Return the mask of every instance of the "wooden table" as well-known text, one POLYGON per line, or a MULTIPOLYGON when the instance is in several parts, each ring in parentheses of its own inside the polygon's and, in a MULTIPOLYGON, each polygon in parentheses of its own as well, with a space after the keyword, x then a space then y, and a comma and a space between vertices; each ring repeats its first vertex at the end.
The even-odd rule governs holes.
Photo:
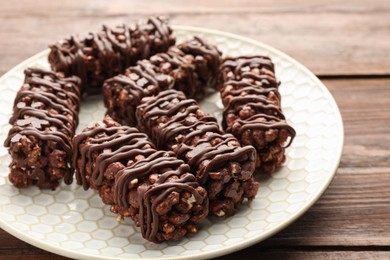
MULTIPOLYGON (((113 24, 126 21, 132 21, 146 15, 161 14, 170 17, 173 24, 200 26, 223 30, 253 38, 277 48, 301 62, 322 79, 335 98, 341 111, 345 127, 345 145, 339 169, 331 185, 318 202, 294 224, 268 240, 223 258, 228 259, 242 258, 249 259, 261 257, 268 258, 297 259, 332 258, 347 259, 390 258, 390 55, 390 4, 388 0, 372 0, 365 4, 360 0, 343 1, 323 0, 310 1, 294 0, 275 1, 271 0, 227 0, 199 0, 193 3, 178 0, 152 1, 129 0, 113 1, 96 0, 78 1, 21 0, 17 1, 3 0, 0 4, 0 75, 30 56, 46 48, 48 44, 74 33, 96 30, 102 23, 113 24)), ((65 259, 30 245, 0 230, 0 259, 65 259)))

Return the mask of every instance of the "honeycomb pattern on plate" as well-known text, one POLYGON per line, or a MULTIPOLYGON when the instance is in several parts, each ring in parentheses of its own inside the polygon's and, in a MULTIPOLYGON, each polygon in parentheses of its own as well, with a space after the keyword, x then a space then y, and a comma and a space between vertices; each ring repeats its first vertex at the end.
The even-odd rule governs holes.
MULTIPOLYGON (((275 62, 277 76, 281 81, 282 104, 287 118, 297 131, 297 136, 293 144, 287 151, 287 160, 283 168, 271 176, 260 176, 261 187, 258 196, 251 204, 242 206, 240 211, 233 217, 224 220, 208 219, 198 234, 183 239, 176 243, 165 243, 157 245, 143 240, 139 230, 128 220, 120 224, 94 191, 85 191, 75 184, 70 186, 62 185, 54 191, 40 190, 35 187, 19 190, 10 185, 7 176, 10 159, 5 149, 0 147, 0 226, 7 231, 24 240, 49 251, 75 258, 158 258, 210 257, 224 254, 252 244, 266 238, 288 224, 305 211, 318 197, 328 185, 338 164, 343 140, 343 128, 339 111, 328 91, 311 73, 288 57, 269 47, 236 36, 210 31, 191 28, 177 28, 176 33, 180 40, 194 34, 200 35, 216 43, 224 53, 231 55, 258 53, 271 56, 275 62)), ((21 64, 0 79, 0 101, 2 105, 0 112, 0 142, 3 143, 9 128, 8 122, 15 94, 22 82, 23 70, 26 66, 36 66, 48 68, 46 60, 47 52, 43 52, 21 64)), ((96 98, 84 101, 81 108, 79 131, 89 124, 103 118, 104 110, 102 100, 96 98)), ((201 104, 202 108, 221 118, 222 104, 217 94, 211 94, 201 104)))

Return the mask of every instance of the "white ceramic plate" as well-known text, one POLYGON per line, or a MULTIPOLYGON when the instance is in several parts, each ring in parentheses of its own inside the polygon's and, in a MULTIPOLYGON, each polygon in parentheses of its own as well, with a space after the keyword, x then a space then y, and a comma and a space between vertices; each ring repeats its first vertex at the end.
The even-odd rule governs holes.
MULTIPOLYGON (((269 55, 275 63, 277 77, 281 82, 282 105, 287 118, 296 130, 297 135, 292 145, 287 151, 287 159, 284 167, 272 176, 260 176, 261 188, 255 200, 249 205, 243 205, 235 216, 222 220, 210 219, 205 222, 200 232, 175 243, 154 244, 144 240, 129 219, 124 223, 117 223, 116 218, 102 202, 94 190, 85 191, 74 183, 70 186, 62 185, 54 191, 40 190, 35 187, 20 190, 13 187, 7 179, 10 158, 5 148, 0 147, 0 227, 15 236, 33 245, 54 253, 78 259, 126 259, 130 258, 187 259, 209 258, 227 254, 260 242, 284 228, 304 213, 316 201, 329 185, 339 164, 343 143, 343 124, 337 105, 325 86, 306 68, 283 53, 261 43, 239 36, 217 31, 196 28, 177 26, 175 31, 179 41, 194 35, 200 35, 217 44, 224 53, 229 55, 250 54, 269 55)), ((0 144, 5 140, 9 128, 8 119, 11 115, 13 99, 23 80, 23 69, 29 66, 48 68, 47 59, 48 51, 44 51, 18 65, 0 79, 0 144)), ((105 110, 100 99, 84 101, 81 107, 79 131, 92 122, 102 119, 105 110)), ((214 94, 207 97, 201 104, 205 111, 213 112, 217 117, 221 117, 222 105, 218 95, 214 94)))

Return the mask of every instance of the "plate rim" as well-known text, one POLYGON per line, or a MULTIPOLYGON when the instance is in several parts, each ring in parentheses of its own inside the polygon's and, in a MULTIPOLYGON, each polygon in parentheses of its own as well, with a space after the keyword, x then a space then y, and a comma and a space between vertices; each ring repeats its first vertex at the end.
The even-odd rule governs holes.
MULTIPOLYGON (((223 31, 201 27, 178 25, 172 25, 173 30, 186 31, 192 33, 203 33, 219 35, 224 37, 231 38, 254 45, 267 50, 287 60, 292 64, 297 67, 303 72, 321 88, 337 117, 338 133, 339 141, 333 166, 329 171, 330 173, 319 191, 295 213, 290 215, 283 221, 260 235, 243 240, 235 244, 212 250, 206 252, 202 252, 187 256, 163 256, 155 258, 141 258, 144 259, 206 259, 229 254, 248 247, 260 242, 279 232, 294 222, 315 204, 327 189, 334 177, 339 166, 344 145, 344 127, 341 113, 334 98, 324 84, 307 68, 295 59, 281 51, 259 41, 243 36, 223 31)), ((65 248, 45 242, 47 240, 38 239, 15 228, 0 217, 0 227, 8 233, 34 246, 50 252, 72 258, 95 259, 122 259, 121 257, 103 256, 99 256, 65 248)), ((25 67, 30 63, 41 57, 49 53, 49 48, 24 60, 9 70, 0 77, 0 84, 15 72, 25 67)))

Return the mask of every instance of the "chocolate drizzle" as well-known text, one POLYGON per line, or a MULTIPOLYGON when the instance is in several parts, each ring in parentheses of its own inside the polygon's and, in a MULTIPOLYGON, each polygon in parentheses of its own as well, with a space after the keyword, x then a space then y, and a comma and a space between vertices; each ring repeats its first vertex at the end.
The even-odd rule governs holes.
POLYGON ((216 47, 204 41, 197 37, 185 42, 177 46, 173 46, 165 53, 159 53, 153 56, 148 60, 139 61, 136 66, 130 67, 126 69, 124 75, 120 75, 105 81, 103 88, 104 100, 109 115, 119 122, 126 125, 135 126, 135 110, 140 101, 144 97, 153 96, 164 90, 173 89, 183 91, 188 97, 201 98, 205 93, 206 88, 214 87, 220 61, 220 53, 216 47))
POLYGON ((50 46, 49 62, 54 71, 61 72, 67 75, 76 75, 80 77, 82 81, 82 93, 92 93, 99 92, 104 80, 123 72, 128 67, 135 64, 138 60, 147 58, 156 53, 167 51, 168 47, 175 43, 175 39, 172 35, 172 31, 168 24, 167 20, 159 17, 151 17, 145 21, 141 21, 133 26, 121 25, 111 28, 105 25, 98 33, 90 33, 81 39, 76 35, 50 46))
POLYGON ((154 152, 153 146, 146 135, 138 132, 135 128, 131 128, 124 126, 113 126, 107 127, 107 125, 103 123, 97 123, 95 126, 85 129, 73 138, 73 145, 74 149, 72 158, 73 166, 76 170, 76 178, 79 185, 83 185, 84 189, 87 190, 91 184, 95 187, 101 186, 104 176, 104 172, 108 165, 114 162, 122 162, 141 154, 141 155, 146 156, 154 152), (92 172, 88 182, 86 173, 87 163, 95 161, 96 166, 92 172), (87 137, 90 141, 86 144, 81 145, 81 143, 86 141, 87 137), (148 144, 151 149, 141 149, 148 144), (94 158, 98 153, 99 157, 94 158))
POLYGON ((199 107, 196 101, 191 99, 186 99, 184 93, 173 90, 168 90, 160 93, 157 98, 152 98, 153 105, 148 106, 144 105, 141 105, 142 115, 138 115, 139 118, 146 119, 140 128, 145 130, 160 149, 169 149, 169 144, 176 141, 172 139, 182 134, 185 137, 181 140, 183 143, 192 141, 192 137, 199 135, 200 136, 208 132, 221 133, 215 118, 209 115, 202 116, 202 120, 188 120, 190 115, 196 113, 199 107), (169 121, 165 123, 163 128, 159 128, 157 133, 152 132, 149 130, 153 128, 152 124, 160 117, 170 117, 169 121), (167 110, 161 109, 165 106, 168 106, 171 105, 167 110), (175 99, 179 101, 173 105, 171 103, 175 99))
POLYGON ((78 122, 79 100, 79 79, 75 77, 67 78, 62 78, 52 72, 34 68, 29 68, 25 70, 25 82, 20 89, 17 94, 14 101, 14 111, 9 121, 13 125, 4 144, 9 150, 12 157, 10 179, 16 186, 28 186, 34 184, 42 188, 55 188, 58 184, 58 179, 64 177, 65 183, 70 184, 72 181, 72 170, 68 165, 72 151, 71 140, 78 122), (20 172, 25 173, 24 177, 20 177, 20 172), (20 182, 24 179, 23 184, 20 182))
POLYGON ((244 76, 251 76, 255 78, 259 77, 258 73, 249 72, 249 68, 256 68, 263 72, 260 74, 270 75, 270 76, 274 75, 274 65, 272 61, 269 57, 259 55, 247 56, 231 57, 225 58, 220 68, 221 71, 227 70, 232 72, 233 74, 231 79, 241 80, 244 76))
POLYGON ((132 181, 146 178, 152 173, 164 168, 177 169, 164 172, 154 184, 141 187, 139 196, 140 202, 139 215, 144 216, 139 219, 142 234, 146 239, 157 242, 155 239, 159 226, 159 217, 156 210, 157 205, 161 203, 168 195, 174 191, 186 191, 194 195, 194 199, 200 203, 203 203, 204 197, 197 192, 195 188, 199 185, 194 179, 194 176, 188 173, 190 169, 183 161, 175 158, 171 153, 163 151, 156 151, 152 155, 145 159, 136 163, 131 167, 126 168, 117 173, 114 189, 114 201, 121 207, 130 207, 126 194, 130 191, 128 187, 132 181), (173 176, 184 176, 179 179, 172 181, 167 180, 173 176))
MULTIPOLYGON (((206 138, 199 141, 195 147, 193 147, 184 143, 180 145, 176 153, 179 158, 187 158, 187 162, 192 168, 199 169, 197 173, 197 179, 200 184, 203 185, 208 181, 209 173, 215 171, 215 169, 226 167, 226 162, 233 161, 245 155, 249 156, 249 160, 254 160, 255 154, 254 148, 250 146, 238 147, 228 143, 234 143, 237 141, 235 137, 229 134, 222 135, 218 134, 211 134, 206 138), (213 146, 209 143, 213 140, 218 138, 224 140, 213 146), (204 168, 200 167, 201 163, 206 161, 208 163, 204 168)), ((244 181, 250 179, 252 176, 252 171, 248 173, 242 174, 237 178, 244 181)))
POLYGON ((197 92, 201 91, 202 86, 199 80, 199 76, 196 71, 194 65, 189 57, 186 58, 186 54, 179 49, 175 46, 171 46, 166 53, 160 53, 153 56, 148 60, 142 61, 138 63, 151 64, 148 66, 153 68, 156 73, 157 77, 162 77, 169 81, 162 85, 160 84, 160 88, 163 90, 171 88, 183 91, 189 96, 193 97, 197 92))
POLYGON ((283 148, 286 148, 290 146, 296 133, 294 129, 283 120, 280 118, 275 116, 264 114, 257 114, 245 120, 238 119, 237 122, 243 126, 239 129, 238 135, 240 136, 247 130, 259 129, 264 131, 272 129, 283 129, 287 131, 290 137, 286 145, 283 146, 283 148), (261 124, 258 122, 262 122, 261 124))
POLYGON ((198 58, 194 61, 194 65, 202 83, 203 87, 208 88, 215 88, 216 86, 219 69, 222 61, 221 58, 221 52, 213 45, 207 42, 199 37, 195 36, 193 39, 177 46, 177 48, 186 54, 190 54, 198 58), (206 64, 206 66, 203 65, 206 64))
POLYGON ((253 95, 269 97, 273 94, 275 97, 274 102, 280 106, 281 97, 277 87, 275 87, 275 84, 268 81, 268 77, 267 79, 261 81, 261 88, 257 87, 257 86, 247 82, 243 81, 228 81, 224 84, 224 88, 221 94, 221 98, 226 106, 231 97, 244 96, 249 95, 253 95))
MULTIPOLYGON (((255 152, 254 148, 250 146, 241 147, 235 137, 230 134, 223 134, 219 128, 215 118, 209 115, 204 115, 201 111, 196 101, 192 99, 187 99, 183 93, 175 90, 166 90, 154 97, 144 98, 142 103, 137 109, 138 127, 147 133, 155 142, 160 149, 169 149, 175 152, 178 157, 188 163, 196 176, 198 182, 209 191, 210 200, 212 205, 215 205, 222 201, 226 207, 214 207, 211 210, 214 214, 220 216, 233 214, 235 210, 242 201, 244 197, 253 198, 253 190, 257 190, 258 187, 254 181, 252 176, 254 168, 255 152), (216 192, 214 186, 223 184, 210 178, 210 173, 212 173, 214 179, 217 174, 226 179, 226 187, 230 187, 234 185, 240 187, 244 182, 248 182, 252 190, 247 193, 242 193, 233 199, 229 197, 224 188, 216 192), (230 173, 225 169, 232 163, 237 165, 239 168, 237 175, 230 173), (225 205, 231 203, 231 208, 225 205), (251 196, 247 195, 251 192, 251 196)), ((231 194, 240 194, 236 191, 231 194)))
POLYGON ((224 83, 221 89, 221 97, 225 106, 223 114, 223 126, 226 131, 235 135, 243 144, 254 144, 258 152, 258 158, 257 165, 261 170, 263 166, 261 161, 267 159, 266 165, 264 168, 266 172, 274 171, 284 160, 284 148, 288 147, 292 142, 296 134, 294 129, 287 123, 281 107, 281 96, 278 90, 279 83, 276 79, 274 73, 274 66, 270 58, 263 56, 242 56, 234 58, 227 58, 220 67, 220 77, 224 83), (280 151, 275 154, 270 154, 271 148, 275 151, 280 151), (274 165, 270 167, 271 161, 275 161, 274 165), (283 143, 287 141, 286 145, 283 143))
POLYGON ((227 106, 225 106, 223 113, 223 125, 226 129, 226 124, 225 120, 228 113, 232 113, 236 114, 244 109, 249 108, 256 111, 258 113, 262 113, 276 116, 281 119, 285 119, 280 107, 269 101, 266 97, 258 95, 246 95, 244 96, 238 96, 231 99, 227 106))
POLYGON ((197 228, 193 229, 208 213, 208 199, 205 192, 195 180, 194 176, 189 173, 190 167, 182 161, 173 156, 173 152, 160 151, 156 150, 145 134, 141 133, 135 128, 121 126, 107 116, 103 121, 85 129, 73 139, 74 149, 73 164, 77 171, 77 179, 79 184, 83 184, 84 188, 92 187, 99 190, 102 197, 104 201, 110 201, 113 211, 122 215, 131 217, 141 229, 143 237, 148 240, 159 243, 165 240, 177 240, 187 232, 196 232, 197 228), (173 217, 182 214, 173 205, 180 203, 186 203, 190 211, 186 214, 194 214, 186 220, 176 221, 173 217), (170 225, 174 225, 175 232, 164 229, 170 225), (114 172, 108 168, 114 164, 119 165, 114 172), (104 187, 108 184, 109 192, 104 192, 104 187), (193 197, 189 202, 185 193, 193 197), (172 200, 172 196, 180 196, 176 199, 172 200), (110 200, 104 199, 103 196, 108 196, 110 200), (112 177, 108 172, 113 173, 112 177), (195 211, 191 211, 192 206, 195 211))
POLYGON ((108 80, 104 83, 103 88, 104 100, 105 104, 108 109, 108 113, 113 119, 118 121, 122 124, 133 126, 136 122, 134 116, 136 106, 140 103, 142 98, 146 95, 157 94, 160 90, 160 85, 157 80, 154 72, 146 69, 141 65, 132 67, 127 70, 127 75, 119 75, 108 80), (117 93, 120 96, 116 97, 117 93))

